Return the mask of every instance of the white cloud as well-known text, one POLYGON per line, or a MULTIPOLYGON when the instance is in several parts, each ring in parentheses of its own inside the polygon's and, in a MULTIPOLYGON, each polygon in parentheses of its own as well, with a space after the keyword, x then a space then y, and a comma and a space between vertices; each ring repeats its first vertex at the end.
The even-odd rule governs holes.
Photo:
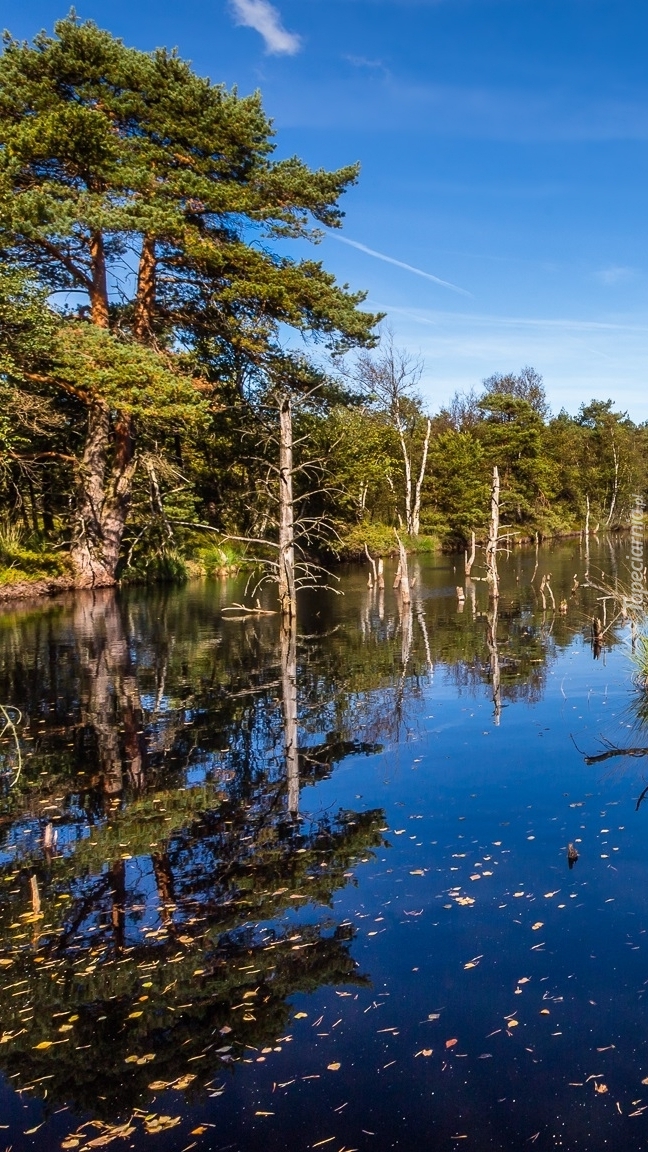
POLYGON ((632 268, 623 266, 614 266, 601 270, 596 273, 596 279, 605 285, 610 286, 614 286, 631 281, 635 278, 635 273, 632 268))
POLYGON ((301 49, 301 37, 287 31, 282 25, 280 12, 267 0, 230 0, 231 6, 237 24, 255 29, 264 39, 266 50, 269 54, 279 54, 294 55, 301 49))

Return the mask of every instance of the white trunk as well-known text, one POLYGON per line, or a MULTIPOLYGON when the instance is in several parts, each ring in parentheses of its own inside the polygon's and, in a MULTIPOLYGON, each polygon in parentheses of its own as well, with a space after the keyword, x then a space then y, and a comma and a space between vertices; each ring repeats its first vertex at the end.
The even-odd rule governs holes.
POLYGON ((278 567, 278 589, 281 612, 283 616, 291 617, 296 615, 295 574, 293 477, 293 437, 291 399, 286 395, 281 398, 279 409, 280 436, 279 457, 279 544, 278 567))
POLYGON ((431 422, 428 418, 420 471, 416 486, 414 504, 412 514, 412 523, 410 533, 413 536, 418 536, 420 529, 420 514, 422 486, 424 481, 428 454, 431 429, 431 422))
POLYGON ((491 516, 488 541, 486 551, 486 561, 488 577, 491 584, 490 597, 497 600, 499 594, 499 584, 497 566, 497 550, 499 525, 500 480, 497 466, 494 466, 493 471, 491 493, 491 516))

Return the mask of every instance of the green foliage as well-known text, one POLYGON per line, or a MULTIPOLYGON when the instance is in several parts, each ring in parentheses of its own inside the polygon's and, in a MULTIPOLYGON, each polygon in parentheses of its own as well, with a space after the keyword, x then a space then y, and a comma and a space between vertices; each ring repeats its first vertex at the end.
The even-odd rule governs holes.
MULTIPOLYGON (((366 521, 341 530, 339 539, 333 546, 337 557, 342 560, 366 560, 365 545, 373 557, 398 555, 398 545, 393 527, 381 523, 366 521)), ((423 534, 416 537, 411 537, 404 533, 398 533, 409 554, 420 554, 439 551, 439 541, 437 537, 423 534)))

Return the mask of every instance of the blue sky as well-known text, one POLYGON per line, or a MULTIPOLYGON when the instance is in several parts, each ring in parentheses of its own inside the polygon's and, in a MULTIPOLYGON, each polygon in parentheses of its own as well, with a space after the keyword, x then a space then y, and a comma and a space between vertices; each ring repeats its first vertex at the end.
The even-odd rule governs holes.
MULTIPOLYGON (((424 392, 433 408, 446 401, 454 390, 476 386, 484 376, 530 364, 543 374, 552 406, 572 411, 591 397, 612 398, 638 420, 648 419, 648 4, 621 0, 275 0, 183 0, 182 4, 156 0, 76 0, 79 16, 92 18, 141 49, 175 45, 204 74, 247 91, 259 87, 277 128, 279 154, 297 153, 313 165, 332 167, 361 160, 361 183, 345 197, 344 236, 362 248, 327 237, 316 253, 341 280, 368 289, 371 306, 387 311, 398 342, 425 357, 424 392), (369 254, 363 247, 420 270, 425 276, 369 254)), ((45 0, 0 1, 1 22, 15 35, 28 38, 66 12, 66 4, 45 0)))

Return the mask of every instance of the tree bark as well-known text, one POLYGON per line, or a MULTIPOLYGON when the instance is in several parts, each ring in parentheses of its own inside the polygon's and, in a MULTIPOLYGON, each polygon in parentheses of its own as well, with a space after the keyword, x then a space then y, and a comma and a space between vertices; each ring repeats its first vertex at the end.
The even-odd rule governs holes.
POLYGON ((156 293, 156 258, 155 239, 149 236, 143 238, 139 264, 137 290, 136 294, 133 331, 136 340, 142 343, 147 343, 151 338, 153 331, 153 315, 156 293))
POLYGON ((472 566, 475 560, 476 542, 475 532, 474 529, 471 533, 471 551, 469 557, 467 549, 465 552, 465 576, 470 578, 472 566))
POLYGON ((420 529, 420 513, 422 486, 424 481, 428 454, 431 431, 431 422, 428 418, 420 471, 415 490, 415 496, 412 514, 412 522, 410 534, 415 537, 419 535, 420 529))
POLYGON ((407 555, 405 548, 397 532, 396 534, 399 548, 399 566, 401 575, 400 580, 400 590, 402 602, 404 606, 408 606, 411 602, 410 585, 407 555))
POLYGON ((132 421, 130 417, 122 415, 116 420, 112 429, 109 408, 103 400, 95 399, 90 406, 88 413, 88 429, 78 484, 77 538, 70 552, 76 575, 76 582, 79 587, 106 587, 115 584, 121 544, 130 502, 132 480, 136 465, 132 421), (107 462, 112 438, 113 458, 110 466, 107 462))
POLYGON ((98 327, 105 329, 109 328, 109 313, 105 251, 103 237, 100 232, 92 232, 89 245, 92 272, 89 290, 92 322, 98 327))
POLYGON ((494 466, 493 471, 491 493, 491 518, 486 553, 486 561, 488 578, 491 584, 490 595, 491 599, 497 599, 499 595, 499 585, 497 565, 497 549, 499 525, 500 480, 497 466, 494 466))
POLYGON ((279 544, 278 567, 278 589, 281 613, 285 617, 296 617, 294 526, 293 479, 293 438, 291 401, 289 395, 283 395, 279 405, 280 440, 279 451, 279 544))

